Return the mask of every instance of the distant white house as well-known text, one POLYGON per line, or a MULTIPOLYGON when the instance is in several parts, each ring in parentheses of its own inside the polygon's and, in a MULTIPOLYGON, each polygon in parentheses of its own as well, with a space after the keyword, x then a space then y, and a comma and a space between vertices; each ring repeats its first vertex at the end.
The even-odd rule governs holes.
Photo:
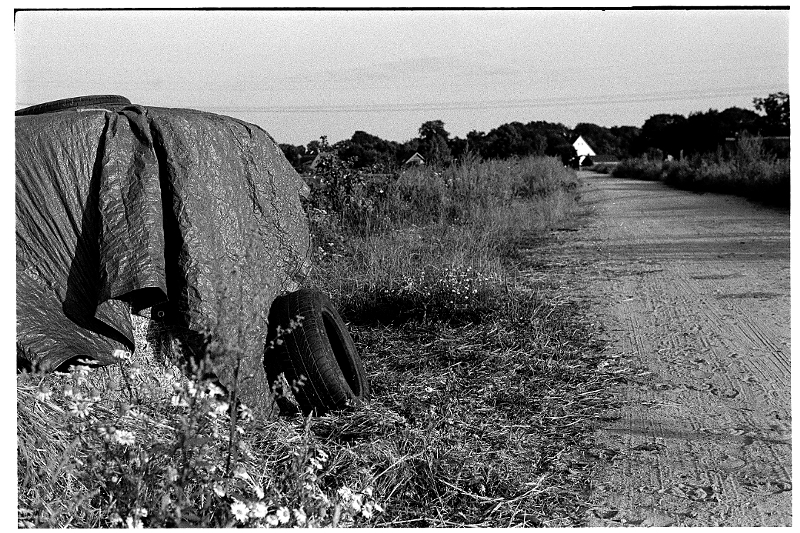
POLYGON ((405 161, 404 166, 417 166, 425 164, 425 159, 416 151, 409 159, 405 161))
POLYGON ((592 157, 596 156, 596 154, 584 139, 580 135, 573 144, 577 154, 579 162, 579 165, 581 165, 587 156, 592 157))

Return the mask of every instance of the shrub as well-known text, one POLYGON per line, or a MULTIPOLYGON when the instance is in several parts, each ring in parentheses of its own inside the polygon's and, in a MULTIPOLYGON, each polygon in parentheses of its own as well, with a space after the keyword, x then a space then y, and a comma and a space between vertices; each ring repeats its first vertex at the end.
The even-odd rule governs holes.
POLYGON ((651 181, 659 181, 662 176, 662 163, 648 159, 640 158, 626 159, 619 163, 613 171, 612 175, 618 178, 651 181))
POLYGON ((737 142, 737 147, 732 156, 727 160, 718 153, 714 155, 697 156, 689 160, 665 162, 663 166, 663 179, 666 184, 678 188, 696 191, 715 192, 738 195, 774 205, 789 206, 790 176, 789 161, 780 159, 764 149, 761 138, 742 135, 737 142))
POLYGON ((667 161, 663 163, 662 170, 664 182, 674 187, 691 189, 697 181, 697 172, 695 167, 686 160, 679 161, 667 161))
POLYGON ((517 172, 522 180, 521 193, 522 197, 548 196, 560 190, 572 191, 577 189, 578 183, 577 177, 574 171, 565 167, 558 158, 552 157, 524 158, 516 162, 517 172))
POLYGON ((617 163, 602 163, 596 164, 591 168, 592 171, 603 174, 611 174, 617 166, 617 163))

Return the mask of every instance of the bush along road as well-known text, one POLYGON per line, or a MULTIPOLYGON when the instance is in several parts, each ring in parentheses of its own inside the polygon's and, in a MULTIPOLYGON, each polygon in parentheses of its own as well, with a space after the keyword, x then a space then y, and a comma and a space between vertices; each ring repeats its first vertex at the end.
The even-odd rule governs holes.
POLYGON ((670 189, 661 183, 616 179, 586 172, 584 176, 583 201, 593 212, 579 232, 566 234, 551 250, 551 260, 579 276, 590 301, 590 314, 605 328, 605 361, 623 361, 632 370, 624 381, 608 391, 619 405, 605 422, 597 423, 595 447, 587 452, 595 467, 587 512, 590 526, 791 526, 790 296, 789 211, 765 207, 731 196, 692 193, 670 189))

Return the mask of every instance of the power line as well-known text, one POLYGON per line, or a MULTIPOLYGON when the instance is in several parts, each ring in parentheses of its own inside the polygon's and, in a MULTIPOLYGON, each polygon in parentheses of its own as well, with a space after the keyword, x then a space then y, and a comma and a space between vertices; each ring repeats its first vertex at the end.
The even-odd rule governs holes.
MULTIPOLYGON (((181 105, 215 112, 242 113, 316 113, 320 114, 339 113, 379 113, 417 111, 476 110, 532 108, 553 107, 586 107, 594 105, 606 105, 705 99, 710 98, 750 97, 767 92, 776 90, 774 85, 755 85, 746 87, 726 88, 708 91, 685 90, 617 95, 577 96, 578 95, 507 100, 444 102, 399 103, 311 105, 286 105, 282 106, 256 105, 233 106, 229 105, 181 105)), ((33 105, 33 103, 17 103, 18 107, 33 105)))
POLYGON ((203 109, 220 112, 275 113, 364 113, 418 111, 475 110, 557 107, 586 107, 594 105, 605 105, 705 99, 710 98, 750 97, 765 91, 774 90, 773 86, 732 90, 710 91, 706 92, 684 91, 670 93, 615 96, 608 95, 592 97, 569 96, 565 97, 547 97, 539 99, 462 102, 432 102, 404 104, 400 103, 388 104, 356 104, 289 106, 197 106, 203 109))

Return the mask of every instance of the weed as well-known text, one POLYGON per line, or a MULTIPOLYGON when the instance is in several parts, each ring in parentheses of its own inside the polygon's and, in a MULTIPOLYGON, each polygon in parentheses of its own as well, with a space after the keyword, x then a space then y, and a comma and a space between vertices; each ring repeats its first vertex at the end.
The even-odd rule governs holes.
POLYGON ((345 485, 331 488, 321 486, 320 475, 327 467, 328 453, 310 438, 308 420, 257 422, 246 405, 234 403, 215 382, 195 376, 175 380, 167 387, 155 380, 154 366, 145 371, 126 354, 122 354, 115 371, 76 365, 69 374, 20 376, 18 388, 20 526, 34 527, 141 527, 322 526, 340 523, 366 523, 382 510, 367 487, 355 493, 345 485), (137 398, 107 385, 120 381, 120 372, 140 393, 137 398), (105 383, 108 397, 97 388, 105 383))
MULTIPOLYGON (((202 364, 183 369, 154 355, 143 341, 142 322, 137 322, 137 352, 121 355, 116 366, 95 369, 76 367, 68 374, 18 376, 18 518, 20 527, 133 527, 456 526, 546 526, 582 524, 589 471, 579 452, 591 440, 590 423, 609 405, 605 387, 625 373, 598 361, 596 330, 581 319, 581 309, 560 280, 533 283, 518 274, 516 264, 525 255, 524 244, 575 214, 578 186, 573 173, 547 160, 484 162, 471 158, 445 169, 419 169, 378 181, 332 160, 313 181, 307 211, 315 239, 317 264, 309 280, 329 292, 351 322, 351 330, 369 372, 374 399, 352 410, 314 418, 261 419, 206 376, 202 364)), ((207 344, 206 356, 239 358, 245 327, 222 342, 207 344)), ((238 313, 237 300, 244 297, 232 283, 217 314, 238 313)))

